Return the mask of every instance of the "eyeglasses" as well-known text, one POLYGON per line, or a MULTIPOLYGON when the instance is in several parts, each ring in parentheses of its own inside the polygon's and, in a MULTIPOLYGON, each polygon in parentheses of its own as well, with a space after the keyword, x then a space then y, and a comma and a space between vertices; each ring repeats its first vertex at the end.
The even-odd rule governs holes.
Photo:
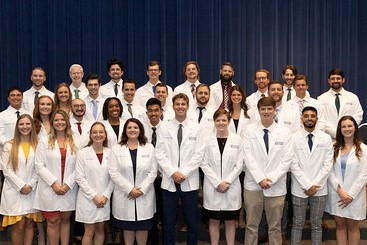
POLYGON ((78 105, 77 103, 77 105, 73 105, 74 108, 84 108, 87 106, 84 104, 78 105))
POLYGON ((158 69, 148 69, 149 72, 158 72, 160 70, 158 69))

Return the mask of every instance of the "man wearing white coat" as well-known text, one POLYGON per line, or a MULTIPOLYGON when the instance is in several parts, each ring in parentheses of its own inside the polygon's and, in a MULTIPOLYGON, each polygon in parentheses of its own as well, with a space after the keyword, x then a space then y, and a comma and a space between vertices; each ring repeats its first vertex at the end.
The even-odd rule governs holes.
POLYGON ((79 144, 78 148, 83 148, 87 145, 89 141, 90 129, 93 123, 93 121, 88 120, 85 116, 86 110, 86 106, 85 102, 81 99, 74 99, 71 104, 72 110, 72 116, 70 116, 70 119, 71 129, 75 138, 78 138, 78 142, 79 144))
POLYGON ((261 120, 261 123, 256 123, 248 125, 243 135, 245 153, 245 168, 246 174, 244 182, 244 194, 246 217, 245 244, 250 245, 256 245, 258 241, 258 228, 261 218, 263 210, 265 210, 267 221, 269 227, 268 232, 270 245, 280 245, 282 241, 281 232, 281 220, 286 192, 286 174, 290 167, 292 156, 293 155, 292 148, 291 134, 288 129, 274 122, 275 106, 275 101, 269 97, 265 97, 260 99, 257 105, 261 120))
POLYGON ((292 199, 294 215, 292 228, 291 243, 295 245, 300 244, 302 237, 302 232, 306 216, 307 207, 310 206, 310 211, 311 235, 312 244, 317 245, 322 243, 322 231, 321 222, 326 202, 327 192, 327 179, 333 165, 333 148, 331 136, 315 128, 318 120, 317 115, 317 109, 311 106, 303 108, 301 119, 303 126, 293 136, 293 149, 294 155, 291 166, 292 180, 292 199))
POLYGON ((189 106, 189 99, 187 95, 180 93, 173 97, 173 108, 175 112, 175 118, 163 124, 157 138, 158 140, 156 147, 156 158, 162 171, 162 187, 164 226, 164 244, 169 245, 175 244, 175 225, 176 215, 179 198, 182 200, 182 208, 184 216, 188 226, 188 233, 187 244, 197 244, 197 217, 199 178, 198 166, 192 166, 188 164, 194 152, 197 136, 197 121, 188 118, 187 113, 189 106))

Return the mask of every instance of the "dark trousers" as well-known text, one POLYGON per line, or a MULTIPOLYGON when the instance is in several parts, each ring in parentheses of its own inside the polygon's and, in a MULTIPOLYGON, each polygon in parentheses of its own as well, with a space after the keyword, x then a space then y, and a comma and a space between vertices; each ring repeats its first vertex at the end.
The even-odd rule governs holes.
POLYGON ((197 245, 197 231, 198 209, 198 194, 197 190, 193 191, 185 192, 182 191, 180 185, 176 183, 176 192, 170 192, 166 190, 162 189, 163 205, 164 229, 164 245, 175 245, 175 228, 176 220, 179 198, 181 198, 182 204, 182 212, 188 227, 187 238, 187 245, 197 245))

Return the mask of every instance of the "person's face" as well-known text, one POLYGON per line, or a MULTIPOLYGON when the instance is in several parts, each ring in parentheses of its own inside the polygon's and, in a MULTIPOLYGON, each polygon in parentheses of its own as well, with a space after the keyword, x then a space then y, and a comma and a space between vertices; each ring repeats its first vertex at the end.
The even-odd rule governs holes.
POLYGON ((20 135, 25 136, 29 135, 31 133, 32 127, 31 120, 30 122, 29 118, 23 118, 18 121, 18 130, 20 134, 20 135))
POLYGON ((135 86, 135 84, 131 83, 124 83, 123 88, 123 92, 122 90, 124 97, 124 99, 128 102, 132 102, 134 98, 136 89, 135 86))
POLYGON ((198 70, 195 64, 190 64, 186 66, 185 73, 186 78, 192 80, 198 80, 198 74, 199 76, 198 70))
POLYGON ((111 118, 118 118, 121 111, 121 109, 118 102, 114 99, 113 99, 109 101, 108 106, 108 117, 111 118))
POLYGON ((273 121, 274 116, 275 112, 275 109, 271 106, 260 106, 260 108, 258 109, 260 117, 262 121, 266 121, 268 122, 273 121))
POLYGON ((158 99, 162 102, 165 102, 168 96, 167 89, 164 87, 155 87, 154 97, 158 99))
POLYGON ((56 114, 53 121, 53 127, 56 132, 65 132, 67 125, 65 118, 60 114, 56 114))
POLYGON ((343 76, 337 75, 331 75, 328 80, 328 82, 330 86, 333 90, 339 91, 342 87, 344 82, 345 82, 345 79, 341 77, 343 76))
POLYGON ((260 89, 266 89, 268 85, 269 81, 269 80, 266 73, 264 72, 256 72, 256 76, 255 83, 259 90, 260 89))
POLYGON ((64 87, 60 87, 57 92, 58 100, 59 98, 60 102, 64 102, 68 101, 68 100, 70 96, 69 91, 67 87, 63 86, 64 87))
POLYGON ((97 124, 93 126, 90 132, 90 137, 93 143, 103 143, 105 141, 106 137, 106 132, 103 126, 99 124, 97 124))
POLYGON ((291 69, 286 69, 285 74, 282 74, 282 77, 284 81, 288 86, 292 85, 293 81, 295 77, 295 75, 291 69))
POLYGON ((115 81, 119 81, 121 78, 123 74, 123 72, 118 64, 114 64, 113 66, 112 64, 109 70, 109 73, 108 73, 111 79, 111 80, 115 81))
POLYGON ((344 137, 345 138, 354 138, 354 134, 356 129, 354 125, 353 121, 352 121, 348 119, 343 121, 342 120, 341 127, 341 133, 344 137))
POLYGON ((100 85, 98 81, 98 79, 92 79, 87 82, 87 87, 89 94, 89 95, 93 96, 97 96, 99 92, 100 85))
POLYGON ((32 72, 31 76, 31 80, 34 87, 39 88, 41 88, 46 80, 46 78, 45 74, 42 70, 36 69, 35 68, 32 72))
POLYGON ((76 99, 72 101, 72 112, 74 116, 79 117, 83 117, 85 114, 86 110, 86 106, 84 101, 82 100, 76 99))
POLYGON ((84 75, 84 73, 82 69, 83 68, 78 67, 74 67, 70 69, 69 75, 73 83, 74 82, 81 82, 84 75))
POLYGON ((159 69, 159 65, 155 65, 153 66, 149 66, 148 71, 147 69, 147 74, 149 78, 150 81, 156 81, 158 80, 160 75, 161 75, 161 70, 159 69))
POLYGON ((11 91, 8 97, 8 101, 11 106, 16 109, 20 109, 22 105, 22 102, 23 96, 21 92, 17 90, 12 90, 14 91, 11 91))
POLYGON ((221 115, 214 121, 217 132, 226 132, 228 128, 229 122, 229 121, 226 115, 221 115))
POLYGON ((186 117, 187 111, 189 107, 187 102, 182 98, 179 98, 174 101, 173 108, 176 117, 186 117))
POLYGON ((134 122, 129 122, 126 128, 126 134, 129 140, 130 139, 137 139, 140 133, 139 125, 134 122))
POLYGON ((39 110, 40 114, 43 115, 50 115, 52 112, 52 103, 53 103, 49 98, 43 97, 38 100, 39 110))
POLYGON ((161 107, 159 105, 155 104, 148 106, 146 114, 147 114, 148 118, 151 123, 151 124, 155 125, 160 121, 160 117, 162 113, 161 107))
POLYGON ((298 80, 294 82, 294 87, 296 94, 296 96, 300 98, 304 98, 305 97, 307 92, 308 86, 305 80, 298 80))
POLYGON ((243 98, 241 93, 237 90, 233 90, 231 94, 231 100, 233 104, 240 104, 243 98))
POLYGON ((198 104, 203 105, 207 105, 208 101, 209 103, 210 95, 209 88, 204 86, 205 87, 200 87, 200 88, 196 90, 196 99, 198 104))
POLYGON ((301 117, 302 122, 304 126, 304 128, 311 128, 309 129, 315 128, 316 124, 318 120, 317 113, 311 110, 307 110, 309 111, 304 111, 301 117))
POLYGON ((224 65, 220 71, 220 78, 223 80, 228 82, 231 81, 234 75, 234 71, 231 66, 224 65))
POLYGON ((283 95, 284 93, 283 88, 281 84, 274 84, 270 85, 270 86, 268 90, 268 94, 270 98, 271 96, 276 103, 282 100, 283 95))

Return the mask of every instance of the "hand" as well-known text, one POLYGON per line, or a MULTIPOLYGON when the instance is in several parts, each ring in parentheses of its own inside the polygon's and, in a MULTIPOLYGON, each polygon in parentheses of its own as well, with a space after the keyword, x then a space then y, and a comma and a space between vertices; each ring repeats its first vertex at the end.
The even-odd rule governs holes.
POLYGON ((171 176, 175 183, 176 183, 180 184, 186 180, 186 178, 181 172, 177 171, 176 172, 171 175, 173 176, 171 176))
POLYGON ((347 192, 343 191, 341 187, 339 185, 337 191, 337 192, 340 198, 339 202, 338 200, 339 207, 343 209, 344 208, 348 206, 353 200, 353 199, 347 192))
POLYGON ((21 188, 20 192, 21 194, 26 195, 30 193, 31 191, 32 193, 32 186, 28 184, 26 184, 21 188))
POLYGON ((102 201, 103 205, 107 205, 106 204, 108 200, 108 198, 106 196, 102 195, 101 198, 102 196, 102 201))
POLYGON ((96 204, 97 208, 103 208, 105 204, 103 202, 104 197, 105 196, 97 195, 93 198, 93 202, 96 204))
POLYGON ((70 187, 66 184, 64 184, 60 187, 63 189, 64 193, 68 192, 70 189, 70 187))
POLYGON ((140 189, 142 188, 138 187, 134 187, 130 192, 128 195, 128 199, 131 200, 136 199, 142 195, 143 195, 143 193, 140 189))
POLYGON ((271 180, 267 178, 266 178, 262 180, 259 184, 262 189, 268 189, 272 186, 270 185, 272 182, 272 180, 271 180))
POLYGON ((317 192, 320 187, 321 186, 315 185, 314 185, 309 188, 309 189, 304 191, 305 194, 309 196, 314 196, 317 192))
POLYGON ((218 192, 223 193, 227 192, 228 191, 230 187, 230 183, 226 182, 227 181, 223 181, 218 185, 217 190, 218 192))
POLYGON ((65 193, 65 192, 60 184, 59 184, 55 182, 51 185, 51 186, 54 191, 57 195, 64 195, 65 193))

